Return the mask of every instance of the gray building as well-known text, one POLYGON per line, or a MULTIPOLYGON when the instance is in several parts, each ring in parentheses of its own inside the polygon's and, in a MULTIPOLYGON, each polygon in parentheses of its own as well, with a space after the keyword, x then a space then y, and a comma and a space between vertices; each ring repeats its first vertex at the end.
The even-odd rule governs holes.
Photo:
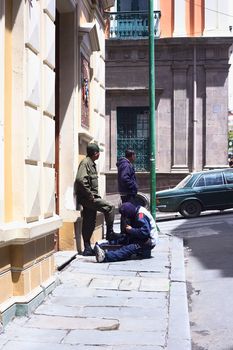
MULTIPOLYGON (((190 172, 206 169, 228 166, 227 158, 228 146, 227 142, 228 124, 228 94, 229 48, 232 43, 232 37, 174 37, 155 39, 156 123, 156 148, 157 189, 163 189, 173 186, 190 172)), ((119 12, 117 17, 109 17, 118 21, 117 30, 110 32, 110 37, 106 42, 106 151, 107 156, 106 171, 107 175, 106 179, 107 193, 117 192, 116 170, 116 162, 118 157, 124 154, 124 150, 128 147, 135 149, 137 156, 136 168, 140 191, 148 192, 149 188, 149 99, 148 91, 149 77, 148 67, 149 63, 148 39, 145 31, 145 37, 125 38, 120 31, 119 12)))

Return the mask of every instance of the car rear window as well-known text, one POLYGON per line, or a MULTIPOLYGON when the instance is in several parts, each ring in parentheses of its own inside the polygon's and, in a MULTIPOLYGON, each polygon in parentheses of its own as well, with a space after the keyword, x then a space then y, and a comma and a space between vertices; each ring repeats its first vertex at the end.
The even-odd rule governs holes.
POLYGON ((199 178, 195 184, 195 187, 212 186, 219 185, 223 185, 223 177, 222 173, 213 173, 209 174, 204 174, 199 178))
POLYGON ((189 175, 187 176, 179 183, 174 187, 177 189, 184 188, 186 184, 187 184, 190 179, 192 175, 189 175))

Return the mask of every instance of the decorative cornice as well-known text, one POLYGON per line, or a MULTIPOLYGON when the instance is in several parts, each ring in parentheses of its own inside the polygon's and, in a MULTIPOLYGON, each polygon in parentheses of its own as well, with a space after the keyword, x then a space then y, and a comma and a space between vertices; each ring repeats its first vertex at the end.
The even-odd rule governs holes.
POLYGON ((56 230, 62 226, 62 220, 57 214, 52 217, 47 219, 42 219, 32 223, 18 222, 5 223, 0 225, 0 244, 5 244, 13 241, 19 243, 26 243, 24 242, 36 239, 41 236, 47 235, 47 234, 56 230))
POLYGON ((100 45, 97 31, 96 26, 96 24, 89 22, 88 22, 79 27, 79 34, 82 40, 84 36, 86 33, 89 37, 91 48, 92 51, 100 51, 100 45))

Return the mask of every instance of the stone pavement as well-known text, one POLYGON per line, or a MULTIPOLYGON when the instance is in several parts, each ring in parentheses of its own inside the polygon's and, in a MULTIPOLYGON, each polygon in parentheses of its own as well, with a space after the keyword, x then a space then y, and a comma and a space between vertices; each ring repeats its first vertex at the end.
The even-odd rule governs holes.
POLYGON ((60 283, 41 305, 28 317, 17 318, 7 325, 4 333, 0 335, 0 349, 5 350, 61 350, 79 350, 90 349, 113 350, 157 350, 161 349, 174 350, 191 350, 191 346, 185 281, 183 247, 183 241, 177 238, 160 233, 159 245, 153 249, 151 259, 139 260, 132 260, 114 263, 96 263, 95 257, 84 257, 79 255, 57 274, 60 283))

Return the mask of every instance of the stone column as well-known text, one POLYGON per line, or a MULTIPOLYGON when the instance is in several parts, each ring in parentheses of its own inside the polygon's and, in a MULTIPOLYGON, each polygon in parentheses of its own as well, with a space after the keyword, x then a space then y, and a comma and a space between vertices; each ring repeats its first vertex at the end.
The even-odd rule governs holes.
MULTIPOLYGON (((193 100, 194 108, 197 110, 193 114, 193 133, 197 134, 193 138, 193 152, 193 164, 192 171, 199 171, 203 170, 203 149, 204 145, 203 134, 203 126, 204 110, 205 90, 205 72, 203 66, 197 64, 196 71, 196 93, 193 97, 194 101, 193 100)), ((198 55, 198 50, 197 53, 198 55)))
POLYGON ((187 68, 183 66, 175 66, 173 69, 173 122, 172 120, 173 126, 173 148, 173 158, 172 167, 171 172, 183 172, 188 171, 188 105, 186 81, 187 79, 187 68))
POLYGON ((227 144, 228 122, 228 99, 227 86, 228 82, 227 78, 228 72, 228 65, 220 65, 219 66, 205 65, 206 75, 206 112, 204 124, 205 133, 204 166, 205 169, 227 166, 227 151, 228 147, 227 144))
POLYGON ((110 127, 110 136, 111 140, 110 145, 110 171, 112 171, 116 170, 117 154, 117 114, 116 107, 113 108, 111 112, 110 127))

